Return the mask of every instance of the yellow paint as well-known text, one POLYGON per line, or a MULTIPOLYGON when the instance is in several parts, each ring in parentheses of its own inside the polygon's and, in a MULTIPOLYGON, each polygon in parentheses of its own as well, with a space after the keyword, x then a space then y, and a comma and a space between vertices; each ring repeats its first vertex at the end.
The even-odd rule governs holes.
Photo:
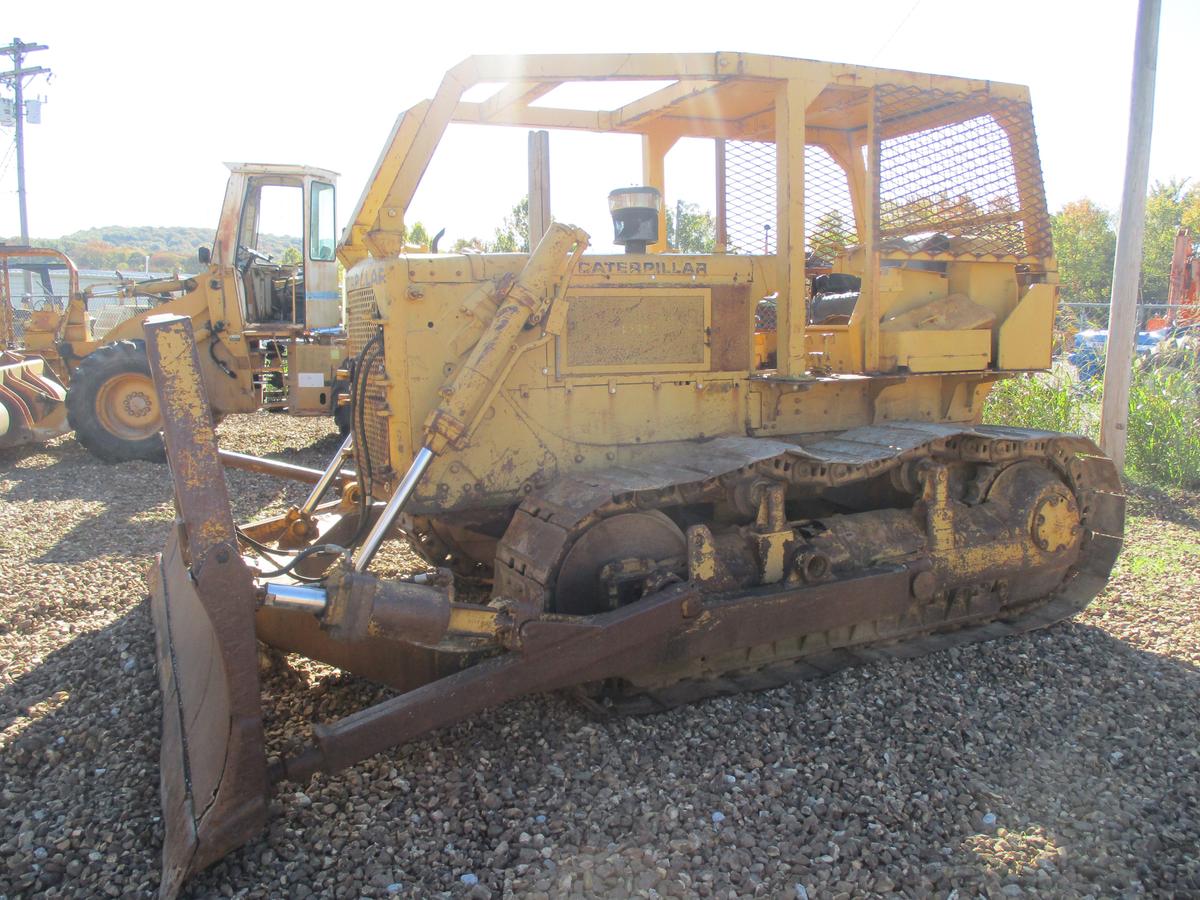
POLYGON ((1074 501, 1065 494, 1048 498, 1036 508, 1032 530, 1035 541, 1042 549, 1052 552, 1068 547, 1079 533, 1079 516, 1074 501))
MULTIPOLYGON (((82 359, 109 342, 144 339, 143 323, 149 315, 180 315, 190 319, 200 351, 200 369, 213 410, 218 415, 256 411, 262 403, 261 390, 254 383, 256 370, 263 370, 262 355, 253 349, 247 333, 252 325, 239 298, 245 276, 235 265, 238 235, 253 179, 274 183, 331 183, 334 173, 294 166, 232 165, 218 227, 213 260, 208 267, 189 278, 176 277, 111 285, 120 301, 150 298, 155 305, 114 326, 98 341, 92 331, 88 292, 74 292, 62 314, 43 314, 28 333, 30 343, 48 349, 68 346, 63 374, 68 377, 82 359), (235 377, 231 377, 212 357, 216 356, 235 377), (214 341, 219 345, 210 354, 209 347, 214 341)), ((340 349, 332 359, 329 345, 305 344, 284 333, 270 336, 301 357, 291 371, 322 372, 329 388, 301 388, 296 377, 284 381, 289 391, 288 412, 305 416, 331 412, 333 373, 342 357, 340 349)), ((110 423, 127 430, 140 427, 143 417, 126 415, 119 397, 104 413, 110 423)), ((314 265, 332 266, 331 262, 317 263, 305 262, 309 290, 319 278, 314 265)), ((60 362, 55 348, 53 361, 60 362)))
POLYGON ((914 330, 910 331, 886 331, 881 334, 882 344, 881 363, 885 371, 903 367, 914 373, 968 371, 986 369, 991 352, 992 336, 991 330, 953 330, 937 331, 914 330))
MULTIPOLYGON (((193 366, 193 341, 180 323, 172 327, 155 332, 151 339, 157 341, 157 352, 162 364, 162 375, 171 385, 172 389, 167 393, 163 413, 169 420, 188 422, 193 431, 193 446, 216 446, 215 428, 199 373, 193 366)), ((187 451, 173 454, 171 461, 172 472, 178 478, 196 488, 206 488, 200 463, 187 451)), ((219 520, 208 519, 200 523, 200 544, 211 546, 226 538, 226 525, 219 520)))
POLYGON ((795 539, 794 533, 789 530, 780 532, 758 535, 756 538, 760 562, 762 567, 761 576, 762 583, 766 584, 777 583, 783 579, 787 542, 795 539))
POLYGON ((687 532, 688 550, 688 569, 689 581, 697 583, 712 581, 718 574, 718 556, 711 531, 705 526, 700 525, 689 528, 687 532))
MULTIPOLYGON (((385 340, 386 398, 371 414, 386 414, 393 471, 404 472, 417 448, 427 444, 439 452, 414 501, 431 510, 509 504, 564 474, 701 455, 703 440, 721 435, 788 436, 834 431, 884 421, 975 422, 989 386, 1005 370, 1047 364, 1056 266, 1047 255, 995 256, 957 251, 971 235, 950 235, 944 251, 903 251, 875 234, 888 209, 875 192, 881 141, 1019 108, 1029 100, 1026 88, 991 82, 747 54, 474 56, 447 74, 435 96, 400 116, 338 251, 346 265, 351 327, 382 325, 385 340), (644 255, 585 255, 574 261, 580 235, 538 254, 405 254, 397 242, 408 206, 450 122, 631 134, 641 137, 644 181, 666 189, 666 152, 682 137, 774 141, 779 189, 772 231, 780 250, 770 254, 671 254, 661 242, 644 255), (859 276, 865 285, 849 323, 807 324, 806 228, 805 149, 823 147, 845 172, 859 246, 843 248, 828 264, 834 272, 859 276), (539 105, 558 84, 659 78, 671 84, 617 110, 572 110, 539 105), (899 86, 926 105, 914 114, 877 122, 870 99, 875 86, 899 86), (754 302, 773 295, 779 301, 779 331, 755 334, 754 302), (462 92, 484 81, 501 85, 489 101, 464 102, 462 92), (381 317, 364 323, 356 295, 372 300, 381 317), (762 369, 772 351, 779 357, 775 370, 762 369)), ((1021 156, 1017 178, 1024 220, 1009 223, 1003 204, 990 216, 1002 227, 1040 227, 1046 220, 1036 164, 1021 156)), ((1020 119, 1005 113, 1001 127, 1021 143, 1033 140, 1020 119)), ((611 185, 594 185, 598 204, 611 185)), ((766 547, 774 575, 777 549, 766 547)))
POLYGON ((1050 368, 1056 288, 1049 284, 1037 284, 1030 287, 1013 312, 999 329, 999 344, 998 365, 1000 369, 1021 370, 1050 368))
POLYGON ((640 372, 707 372, 711 368, 707 332, 711 324, 711 291, 704 289, 654 288, 611 288, 595 291, 575 290, 568 294, 564 334, 559 340, 560 371, 565 374, 640 372))
POLYGON ((484 607, 476 607, 452 603, 451 607, 448 630, 455 633, 488 636, 494 636, 498 629, 497 610, 484 607))

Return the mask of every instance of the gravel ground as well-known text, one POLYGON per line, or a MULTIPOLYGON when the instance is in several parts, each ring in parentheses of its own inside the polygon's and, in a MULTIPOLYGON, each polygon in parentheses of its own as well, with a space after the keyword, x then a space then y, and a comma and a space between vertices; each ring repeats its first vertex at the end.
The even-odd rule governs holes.
MULTIPOLYGON (((840 897, 883 895, 958 897, 1200 895, 1200 498, 1140 493, 1134 498, 1127 547, 1109 591, 1076 620, 1034 635, 846 672, 825 681, 719 700, 645 719, 596 719, 560 697, 529 698, 308 785, 284 785, 264 836, 192 881, 192 896, 697 896, 840 897)), ((147 896, 156 890, 161 827, 158 816, 158 696, 144 574, 171 517, 169 478, 160 465, 97 463, 68 438, 41 447, 0 454, 0 896, 147 896)), ((267 678, 263 697, 272 751, 303 738, 308 722, 340 716, 387 692, 324 668, 296 662, 267 678)), ((221 430, 225 446, 319 465, 337 444, 324 423, 258 416, 232 418, 221 430)), ((264 479, 235 472, 230 476, 239 518, 283 508, 296 497, 264 479)))

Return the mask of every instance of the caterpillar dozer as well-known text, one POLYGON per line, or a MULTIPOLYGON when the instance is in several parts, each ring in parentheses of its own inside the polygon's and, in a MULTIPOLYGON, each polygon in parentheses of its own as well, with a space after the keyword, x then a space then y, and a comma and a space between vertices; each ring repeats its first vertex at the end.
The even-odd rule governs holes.
POLYGON ((145 324, 163 414, 179 515, 150 579, 162 694, 163 893, 255 836, 266 821, 271 784, 307 781, 524 694, 566 689, 616 711, 648 712, 722 693, 765 688, 877 659, 909 656, 1039 628, 1079 612, 1104 585, 1122 543, 1124 498, 1115 466, 1085 437, 980 424, 985 397, 998 378, 1049 367, 1057 280, 1028 90, 1023 86, 787 58, 721 54, 470 57, 447 74, 435 96, 400 115, 338 247, 346 272, 352 430, 324 471, 259 459, 258 469, 312 484, 306 500, 283 515, 239 527, 232 518, 191 322, 166 315, 145 324), (608 200, 618 253, 588 253, 589 234, 538 215, 527 254, 407 254, 403 246, 405 212, 447 128, 458 123, 634 135, 643 150, 637 186, 596 186, 597 206, 608 200), (257 664, 258 642, 391 685, 398 694, 340 720, 315 724, 309 741, 267 758, 257 664), (674 253, 663 240, 668 151, 682 138, 712 141, 717 204, 713 253, 674 253), (594 81, 651 81, 640 98, 597 111, 555 105, 556 87, 594 81), (429 568, 400 577, 380 572, 379 548, 391 539, 408 541, 429 568), (492 83, 490 98, 466 100, 464 90, 492 83))
POLYGON ((189 316, 202 349, 202 370, 208 397, 216 417, 268 408, 296 415, 333 415, 348 427, 348 408, 340 408, 336 372, 345 355, 335 249, 335 172, 296 165, 227 163, 230 173, 213 248, 198 249, 199 273, 194 276, 102 282, 80 291, 76 266, 62 252, 40 248, 0 247, 12 266, 36 267, 50 296, 49 268, 68 270, 68 287, 52 307, 17 311, 25 317, 20 338, 11 349, 27 359, 22 371, 47 364, 58 394, 65 388, 65 418, 54 413, 54 427, 20 431, 29 440, 43 439, 71 428, 85 448, 106 461, 162 460, 161 419, 144 345, 143 322, 152 313, 189 316), (258 248, 264 207, 303 234, 300 262, 278 263, 258 248))

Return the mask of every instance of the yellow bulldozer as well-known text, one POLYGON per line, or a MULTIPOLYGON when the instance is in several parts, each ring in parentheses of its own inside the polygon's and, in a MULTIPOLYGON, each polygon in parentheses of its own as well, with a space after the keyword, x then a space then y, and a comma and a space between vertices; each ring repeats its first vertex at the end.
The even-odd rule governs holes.
MULTIPOLYGON (((232 163, 214 246, 198 249, 198 275, 162 279, 102 281, 81 291, 76 266, 63 252, 41 248, 0 246, 0 272, 6 286, 0 301, 0 348, 8 348, 0 377, 16 391, 22 382, 52 381, 37 425, 25 428, 20 410, 10 413, 12 444, 43 439, 73 428, 78 440, 94 454, 107 461, 162 460, 161 417, 144 346, 143 322, 151 313, 188 316, 203 351, 201 366, 215 417, 267 408, 299 415, 334 415, 348 428, 348 406, 339 411, 336 373, 345 353, 335 247, 335 173, 306 166, 232 163), (264 213, 303 236, 300 262, 278 263, 258 247, 264 213), (22 277, 37 275, 36 290, 17 301, 22 277), (52 276, 66 281, 56 292, 52 276)), ((5 407, 18 408, 7 394, 0 394, 5 407)))
POLYGON ((170 453, 178 516, 151 580, 163 708, 164 896, 261 830, 273 782, 305 782, 524 694, 568 688, 618 711, 649 712, 724 692, 765 688, 877 659, 910 656, 1041 627, 1077 613, 1103 587, 1122 543, 1124 498, 1116 469, 1087 438, 980 424, 984 401, 997 379, 1050 366, 1057 277, 1028 89, 1009 84, 759 55, 721 54, 471 57, 447 73, 436 95, 401 114, 338 247, 346 269, 352 431, 323 472, 260 459, 259 469, 313 484, 306 501, 284 515, 240 527, 232 520, 193 322, 168 315, 147 320, 146 332, 170 453), (640 185, 596 185, 596 205, 608 204, 620 253, 588 253, 590 235, 540 215, 528 253, 410 254, 403 245, 405 211, 451 123, 635 135, 643 148, 640 185), (306 746, 268 760, 257 669, 258 641, 391 685, 399 694, 341 720, 316 725, 306 746), (669 150, 682 138, 712 141, 717 209, 713 253, 674 253, 663 238, 669 150), (595 111, 553 102, 558 86, 615 81, 651 82, 638 99, 595 111), (429 570, 397 578, 378 573, 377 552, 389 538, 409 541, 429 570), (465 100, 465 90, 491 84, 491 97, 465 100))

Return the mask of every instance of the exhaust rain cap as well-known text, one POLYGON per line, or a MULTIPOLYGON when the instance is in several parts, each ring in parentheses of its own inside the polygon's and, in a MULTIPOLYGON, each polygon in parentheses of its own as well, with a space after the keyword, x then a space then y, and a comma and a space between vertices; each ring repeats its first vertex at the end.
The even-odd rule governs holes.
POLYGON ((661 193, 655 187, 629 187, 612 190, 608 198, 610 212, 614 223, 614 243, 624 246, 627 254, 645 254, 647 245, 655 243, 659 240, 659 219, 662 208, 661 193))

